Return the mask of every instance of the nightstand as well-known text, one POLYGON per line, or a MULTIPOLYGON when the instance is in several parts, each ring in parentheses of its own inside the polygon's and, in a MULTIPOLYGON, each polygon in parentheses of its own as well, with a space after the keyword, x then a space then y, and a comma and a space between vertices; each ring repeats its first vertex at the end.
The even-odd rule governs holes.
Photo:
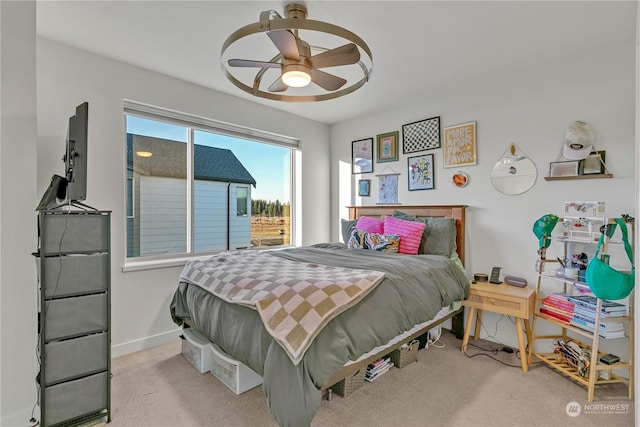
POLYGON ((494 313, 507 315, 515 317, 515 324, 519 345, 521 364, 523 372, 528 372, 527 354, 522 331, 523 320, 527 341, 531 343, 531 332, 529 320, 534 311, 534 303, 535 289, 528 287, 522 288, 504 284, 494 284, 487 282, 479 282, 470 284, 471 288, 469 298, 461 303, 469 309, 462 345, 462 352, 466 351, 474 315, 476 312, 476 320, 474 334, 474 339, 478 340, 480 329, 482 312, 486 310, 494 313))

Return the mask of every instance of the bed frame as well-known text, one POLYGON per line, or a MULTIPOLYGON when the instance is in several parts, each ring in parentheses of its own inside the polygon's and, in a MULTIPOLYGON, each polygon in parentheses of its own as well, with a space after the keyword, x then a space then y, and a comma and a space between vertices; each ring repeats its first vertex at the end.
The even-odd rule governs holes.
MULTIPOLYGON (((349 212, 349 219, 356 219, 362 216, 383 218, 385 216, 391 216, 394 210, 398 210, 406 214, 423 217, 453 217, 455 220, 457 234, 456 239, 457 253, 464 266, 465 238, 465 213, 466 205, 419 206, 391 205, 376 205, 374 206, 348 206, 349 212)), ((367 365, 397 349, 397 343, 383 349, 367 358, 352 364, 347 365, 332 377, 322 389, 325 390, 361 369, 366 369, 367 365)), ((429 330, 441 324, 447 320, 452 318, 452 329, 458 338, 462 339, 464 332, 463 316, 464 312, 462 307, 458 310, 450 313, 406 338, 406 343, 424 334, 429 330)))

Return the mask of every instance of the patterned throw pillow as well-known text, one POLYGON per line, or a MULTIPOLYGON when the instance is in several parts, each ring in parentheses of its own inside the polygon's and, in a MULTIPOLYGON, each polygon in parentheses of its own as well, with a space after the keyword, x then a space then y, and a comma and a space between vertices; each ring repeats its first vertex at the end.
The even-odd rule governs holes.
POLYGON ((364 232, 363 231, 356 228, 353 228, 350 235, 349 239, 344 243, 346 243, 348 248, 350 248, 359 249, 364 248, 363 236, 364 232))
POLYGON ((403 220, 388 216, 384 220, 384 234, 396 234, 400 235, 401 239, 399 247, 399 253, 413 255, 418 254, 423 232, 425 227, 424 223, 403 220))
POLYGON ((345 244, 347 243, 351 235, 351 234, 357 223, 357 220, 349 220, 341 219, 341 233, 343 240, 345 244))
POLYGON ((398 253, 400 242, 400 235, 388 235, 368 232, 355 228, 354 228, 347 242, 347 248, 364 249, 380 251, 390 253, 398 253))
POLYGON ((400 236, 396 234, 385 234, 371 233, 363 232, 364 247, 367 249, 385 252, 388 253, 398 253, 400 242, 400 236))

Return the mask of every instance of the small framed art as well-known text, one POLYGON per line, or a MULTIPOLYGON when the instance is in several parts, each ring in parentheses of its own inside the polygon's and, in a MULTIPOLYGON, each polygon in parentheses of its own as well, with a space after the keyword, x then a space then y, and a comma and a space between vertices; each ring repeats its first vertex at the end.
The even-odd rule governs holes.
POLYGON ((426 155, 416 156, 408 158, 408 191, 433 189, 435 188, 434 181, 434 154, 428 154, 426 155))
POLYGON ((602 174, 606 174, 605 161, 605 151, 596 151, 598 152, 593 152, 586 158, 580 161, 579 168, 579 175, 602 174))
POLYGON ((399 132, 397 131, 377 135, 377 162, 384 162, 397 161, 399 158, 398 152, 398 148, 399 142, 398 143, 399 132))
POLYGON ((560 177, 577 176, 579 169, 579 161, 565 161, 563 162, 551 162, 550 166, 549 177, 560 177))
POLYGON ((476 138, 476 122, 471 122, 443 128, 443 146, 444 168, 476 165, 477 161, 476 138))
POLYGON ((367 197, 370 196, 370 180, 368 179, 363 179, 358 181, 359 195, 359 196, 363 197, 367 197))
POLYGON ((440 117, 439 116, 403 125, 402 127, 403 139, 403 152, 404 154, 440 148, 440 117))
POLYGON ((366 139, 358 140, 352 142, 352 174, 369 173, 373 172, 373 138, 368 138, 366 139))

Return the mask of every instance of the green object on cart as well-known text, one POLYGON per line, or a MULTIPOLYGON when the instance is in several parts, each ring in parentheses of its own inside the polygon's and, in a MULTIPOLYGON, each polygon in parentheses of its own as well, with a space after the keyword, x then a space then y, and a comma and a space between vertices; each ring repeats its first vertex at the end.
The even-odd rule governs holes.
POLYGON ((559 219, 556 215, 551 214, 547 214, 536 220, 533 226, 533 232, 539 240, 539 249, 541 249, 549 247, 551 241, 550 238, 551 234, 557 223, 559 219))

